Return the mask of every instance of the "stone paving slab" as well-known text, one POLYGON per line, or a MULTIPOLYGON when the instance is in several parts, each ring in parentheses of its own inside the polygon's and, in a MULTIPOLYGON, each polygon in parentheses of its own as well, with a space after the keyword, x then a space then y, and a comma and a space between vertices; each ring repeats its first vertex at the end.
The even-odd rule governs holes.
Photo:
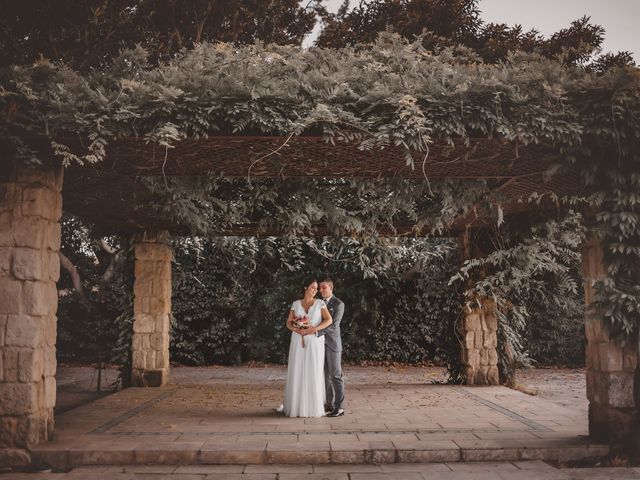
MULTIPOLYGON (((501 387, 467 387, 429 384, 436 379, 429 369, 415 368, 346 367, 347 388, 346 416, 338 418, 292 419, 277 415, 273 410, 283 399, 285 367, 249 368, 208 367, 172 369, 173 385, 154 389, 127 389, 58 415, 54 441, 36 446, 32 453, 38 461, 65 470, 82 465, 108 464, 119 465, 151 463, 162 467, 177 463, 190 467, 247 464, 261 465, 286 463, 295 466, 314 463, 321 466, 348 464, 391 465, 428 462, 513 461, 536 459, 563 461, 606 456, 610 450, 607 446, 593 445, 587 439, 587 420, 584 405, 571 402, 558 402, 501 387)), ((185 471, 184 474, 207 474, 185 471)))
POLYGON ((337 418, 287 418, 275 413, 273 408, 281 403, 284 387, 283 379, 269 379, 260 383, 240 384, 209 378, 204 384, 180 383, 161 388, 129 388, 57 416, 54 440, 34 448, 32 454, 38 462, 63 470, 84 465, 107 464, 117 465, 138 464, 172 465, 251 464, 375 464, 539 460, 567 461, 603 457, 609 453, 609 446, 591 444, 587 438, 587 419, 582 411, 503 387, 469 387, 427 384, 375 384, 357 383, 349 386, 345 416, 337 418))
POLYGON ((0 474, 1 480, 123 480, 211 480, 224 479, 249 480, 260 479, 283 480, 328 480, 336 479, 345 480, 413 480, 615 480, 629 480, 640 479, 640 468, 557 468, 540 461, 506 462, 406 464, 303 465, 234 465, 146 466, 134 465, 112 466, 83 466, 66 473, 16 473, 0 474))
POLYGON ((385 444, 359 450, 350 445, 337 450, 326 447, 309 448, 303 443, 279 444, 270 449, 257 446, 239 448, 231 444, 227 448, 208 450, 172 445, 146 445, 130 450, 125 447, 121 449, 104 449, 98 445, 86 450, 55 451, 51 450, 34 451, 34 456, 40 464, 49 465, 57 469, 64 470, 81 465, 110 464, 115 465, 138 464, 170 465, 174 464, 195 465, 251 463, 250 464, 306 464, 407 463, 497 461, 508 461, 540 459, 563 462, 606 457, 610 447, 586 444, 578 446, 561 446, 532 448, 508 446, 498 443, 462 447, 453 442, 443 443, 439 441, 425 444, 399 444, 398 448, 385 444))

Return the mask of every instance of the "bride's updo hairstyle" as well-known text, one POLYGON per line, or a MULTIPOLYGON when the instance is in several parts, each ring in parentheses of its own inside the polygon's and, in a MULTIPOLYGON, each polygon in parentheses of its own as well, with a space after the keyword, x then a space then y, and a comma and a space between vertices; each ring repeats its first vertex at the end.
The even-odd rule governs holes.
POLYGON ((308 276, 303 279, 303 282, 301 290, 301 296, 304 297, 305 292, 308 287, 311 283, 317 282, 317 278, 314 276, 308 276))

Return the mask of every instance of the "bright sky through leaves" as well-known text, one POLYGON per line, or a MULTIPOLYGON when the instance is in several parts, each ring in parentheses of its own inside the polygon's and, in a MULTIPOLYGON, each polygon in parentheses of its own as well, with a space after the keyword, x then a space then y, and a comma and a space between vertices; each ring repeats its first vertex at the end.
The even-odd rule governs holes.
MULTIPOLYGON (((640 63, 640 30, 637 25, 640 18, 640 0, 524 0, 479 0, 479 7, 481 11, 481 18, 488 23, 504 23, 510 25, 521 24, 526 31, 534 28, 544 35, 549 36, 561 29, 569 26, 571 22, 585 15, 590 16, 593 23, 604 26, 606 33, 602 53, 610 51, 614 52, 627 50, 632 52, 637 63, 640 63)), ((329 9, 335 12, 344 0, 329 0, 325 3, 329 9)), ((303 44, 308 47, 316 38, 320 29, 318 25, 303 44)), ((358 0, 352 0, 351 5, 357 5, 358 0)))
POLYGON ((560 29, 568 27, 570 22, 584 15, 591 16, 591 22, 605 27, 605 40, 603 44, 603 53, 628 50, 632 52, 636 62, 640 64, 640 31, 637 24, 640 19, 640 0, 534 0, 479 0, 479 7, 482 13, 481 18, 486 22, 513 24, 521 24, 526 31, 534 28, 547 37, 560 29))

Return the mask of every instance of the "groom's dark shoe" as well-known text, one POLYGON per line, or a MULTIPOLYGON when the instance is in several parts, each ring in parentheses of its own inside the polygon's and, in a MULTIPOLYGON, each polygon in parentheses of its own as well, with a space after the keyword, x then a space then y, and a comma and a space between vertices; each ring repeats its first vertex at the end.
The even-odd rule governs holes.
POLYGON ((333 411, 334 409, 332 405, 324 405, 324 410, 327 414, 333 411))
POLYGON ((333 409, 329 414, 328 412, 327 417, 336 417, 343 416, 345 412, 344 413, 344 409, 340 408, 335 408, 337 409, 333 409))

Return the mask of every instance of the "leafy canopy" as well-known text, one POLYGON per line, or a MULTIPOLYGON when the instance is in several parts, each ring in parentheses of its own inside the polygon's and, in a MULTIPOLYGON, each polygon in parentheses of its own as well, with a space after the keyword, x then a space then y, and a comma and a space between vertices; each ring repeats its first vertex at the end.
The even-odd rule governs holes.
POLYGON ((0 65, 19 64, 31 64, 42 56, 53 61, 62 61, 76 69, 83 71, 108 66, 122 49, 140 45, 148 51, 152 62, 170 58, 184 48, 191 48, 198 43, 219 41, 241 44, 253 43, 257 40, 277 44, 300 44, 304 35, 310 32, 317 20, 313 9, 301 6, 298 0, 263 1, 259 0, 226 1, 206 0, 97 0, 23 0, 0 2, 0 65))
POLYGON ((612 92, 626 83, 634 85, 638 80, 622 69, 601 78, 537 56, 515 56, 499 66, 479 63, 472 57, 454 56, 450 49, 433 56, 417 41, 410 44, 394 35, 384 35, 371 46, 336 50, 314 49, 306 51, 297 47, 253 45, 236 49, 226 44, 202 45, 165 64, 152 68, 143 49, 124 52, 108 70, 82 75, 66 67, 43 62, 33 66, 4 69, 0 75, 0 137, 15 147, 20 158, 33 161, 43 154, 29 150, 24 139, 42 137, 65 162, 92 163, 104 158, 106 145, 116 138, 139 137, 166 147, 186 137, 201 137, 216 132, 251 132, 287 135, 319 130, 330 141, 360 141, 362 149, 396 145, 405 148, 408 163, 420 162, 433 139, 461 143, 470 137, 498 137, 521 144, 544 143, 559 147, 572 147, 579 144, 593 112, 583 111, 582 100, 592 92, 612 92), (64 142, 65 135, 86 138, 86 150, 80 152, 64 142))
POLYGON ((552 148, 560 169, 577 173, 586 187, 582 195, 567 200, 595 205, 600 210, 591 223, 592 230, 602 238, 610 276, 600 284, 601 303, 611 323, 629 335, 640 322, 640 197, 640 76, 635 68, 612 69, 601 75, 535 55, 511 54, 503 64, 480 64, 475 54, 444 48, 437 56, 427 50, 420 39, 410 43, 387 33, 370 46, 303 50, 297 47, 255 44, 236 48, 226 44, 204 44, 156 67, 149 64, 144 49, 124 52, 107 71, 80 74, 67 67, 41 62, 33 66, 5 68, 0 75, 0 141, 22 161, 36 162, 49 153, 40 146, 46 144, 67 163, 89 164, 104 159, 109 143, 121 138, 137 137, 164 147, 168 153, 173 144, 187 137, 199 138, 218 132, 295 135, 320 131, 328 141, 359 142, 360 148, 375 149, 393 145, 404 147, 408 164, 422 162, 432 141, 465 142, 471 137, 497 138, 519 144, 544 143, 552 148), (83 148, 67 139, 81 137, 83 148))
POLYGON ((590 18, 585 16, 574 21, 567 27, 546 38, 536 30, 524 31, 519 24, 511 27, 504 24, 482 22, 478 0, 361 0, 349 11, 350 0, 345 0, 338 13, 332 14, 322 7, 318 8, 325 26, 316 42, 318 46, 335 48, 373 41, 381 32, 392 31, 409 40, 426 33, 422 38, 425 47, 437 51, 445 47, 464 46, 472 50, 486 62, 494 63, 506 60, 510 52, 518 51, 536 53, 574 65, 589 65, 594 71, 603 71, 613 66, 634 65, 632 55, 628 51, 600 54, 605 32, 603 27, 590 23, 590 18))

